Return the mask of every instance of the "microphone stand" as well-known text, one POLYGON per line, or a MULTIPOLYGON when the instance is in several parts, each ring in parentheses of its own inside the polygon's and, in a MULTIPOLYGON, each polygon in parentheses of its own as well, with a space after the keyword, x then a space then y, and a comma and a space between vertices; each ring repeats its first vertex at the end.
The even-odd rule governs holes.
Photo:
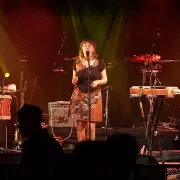
POLYGON ((105 115, 105 120, 104 127, 101 128, 105 129, 106 135, 105 139, 106 141, 108 137, 109 137, 107 133, 108 131, 109 130, 113 128, 110 128, 109 123, 109 111, 108 110, 109 106, 107 105, 109 105, 110 97, 112 89, 112 86, 108 86, 103 89, 101 90, 103 91, 107 91, 105 92, 106 96, 105 101, 106 101, 105 103, 105 107, 104 111, 105 109, 104 117, 105 115))
POLYGON ((54 66, 55 70, 53 71, 57 71, 55 72, 59 71, 63 72, 64 71, 63 66, 64 61, 63 63, 64 58, 63 60, 64 52, 63 54, 64 44, 65 44, 68 37, 66 33, 63 33, 63 40, 62 44, 59 49, 56 59, 53 66, 54 66), (58 61, 59 57, 61 57, 61 61, 60 59, 57 69, 56 68, 58 61))
POLYGON ((87 57, 88 65, 88 114, 89 120, 88 118, 89 122, 88 120, 89 124, 88 128, 89 130, 89 140, 91 140, 91 93, 90 95, 91 91, 90 84, 91 73, 90 68, 90 64, 89 53, 87 57))

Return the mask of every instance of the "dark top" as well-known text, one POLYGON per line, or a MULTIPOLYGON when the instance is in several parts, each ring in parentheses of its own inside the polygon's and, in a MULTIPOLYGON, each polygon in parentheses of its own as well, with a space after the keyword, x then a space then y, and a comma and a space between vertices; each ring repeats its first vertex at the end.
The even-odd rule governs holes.
MULTIPOLYGON (((82 62, 81 60, 76 60, 73 65, 73 70, 76 71, 77 76, 78 78, 77 87, 83 92, 88 92, 88 67, 85 67, 82 62)), ((101 73, 105 68, 105 64, 103 60, 101 59, 99 60, 95 60, 95 61, 90 67, 90 79, 89 84, 96 80, 100 80, 101 78, 101 73)), ((99 86, 95 88, 90 88, 91 93, 92 92, 96 90, 100 89, 100 86, 99 86)))
POLYGON ((47 169, 54 168, 58 167, 62 162, 63 152, 63 150, 59 143, 49 134, 47 129, 42 129, 40 132, 27 140, 22 144, 22 156, 21 165, 33 168, 39 167, 47 169))

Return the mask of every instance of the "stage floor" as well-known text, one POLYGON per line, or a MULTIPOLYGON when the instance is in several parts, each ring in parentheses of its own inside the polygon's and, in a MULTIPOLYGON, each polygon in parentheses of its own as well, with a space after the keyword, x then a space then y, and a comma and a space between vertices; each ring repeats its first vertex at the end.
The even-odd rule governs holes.
MULTIPOLYGON (((105 139, 114 134, 121 133, 127 133, 132 135, 137 141, 140 147, 140 149, 143 145, 147 144, 147 141, 145 137, 145 129, 143 128, 112 128, 107 130, 103 128, 96 128, 96 140, 104 141, 105 139)), ((62 128, 49 128, 49 131, 52 135, 52 131, 53 132, 55 136, 59 136, 60 137, 64 140, 65 138, 65 140, 63 143, 63 147, 66 148, 71 147, 77 143, 76 132, 76 128, 64 128, 60 127, 62 128)), ((162 149, 164 150, 168 150, 173 149, 172 144, 172 143, 175 138, 179 133, 179 131, 178 130, 168 129, 164 129, 160 128, 158 129, 161 145, 162 149)), ((157 138, 158 137, 155 137, 152 149, 154 151, 158 151, 159 149, 157 138)))

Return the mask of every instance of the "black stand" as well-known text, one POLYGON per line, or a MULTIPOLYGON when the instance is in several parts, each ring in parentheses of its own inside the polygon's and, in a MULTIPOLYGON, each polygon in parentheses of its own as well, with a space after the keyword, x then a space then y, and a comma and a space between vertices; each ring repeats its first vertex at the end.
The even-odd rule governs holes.
POLYGON ((53 71, 56 72, 63 72, 64 70, 64 53, 63 52, 64 46, 68 38, 68 37, 67 33, 63 33, 63 41, 60 47, 55 61, 53 67, 54 65, 54 67, 53 71))
MULTIPOLYGON (((19 142, 20 138, 19 136, 20 136, 17 125, 17 115, 15 118, 15 125, 14 123, 15 128, 14 141, 14 145, 13 149, 17 149, 15 150, 20 149, 22 148, 20 146, 21 144, 20 140, 19 142)), ((16 104, 16 112, 18 112, 19 105, 18 104, 18 99, 16 95, 15 97, 14 93, 12 96, 14 97, 16 104)))
MULTIPOLYGON (((25 64, 29 62, 28 61, 26 58, 26 54, 22 57, 24 58, 20 60, 20 70, 21 68, 20 75, 20 91, 19 89, 20 93, 20 102, 19 109, 21 109, 21 108, 24 104, 24 96, 27 84, 27 81, 24 82, 24 72, 25 64)), ((20 149, 20 146, 22 142, 21 141, 21 140, 17 126, 17 122, 16 121, 15 128, 15 134, 14 147, 15 145, 14 149, 20 149)))
MULTIPOLYGON (((158 28, 156 28, 155 33, 155 38, 152 43, 152 44, 149 54, 146 54, 145 57, 145 62, 143 63, 143 67, 140 68, 140 72, 141 71, 143 76, 142 85, 145 86, 146 86, 147 76, 148 75, 147 72, 149 73, 149 86, 152 86, 152 78, 154 74, 153 69, 153 52, 155 48, 156 43, 160 36, 160 31, 159 33, 160 29, 158 28)), ((143 125, 144 129, 145 128, 145 124, 146 124, 145 120, 144 111, 142 103, 142 95, 139 99, 139 104, 141 112, 142 119, 144 124, 143 125)), ((150 117, 152 113, 150 108, 150 112, 149 115, 150 117)), ((151 100, 153 101, 153 97, 151 100)), ((151 109, 151 104, 150 107, 151 109)))
POLYGON ((89 126, 88 125, 89 132, 89 139, 87 140, 91 140, 91 93, 90 80, 91 76, 90 63, 89 55, 87 56, 88 68, 88 116, 89 120, 88 118, 89 126))
MULTIPOLYGON (((148 143, 149 148, 148 153, 150 155, 152 155, 152 147, 155 135, 157 138, 160 154, 161 160, 164 165, 163 153, 162 155, 162 153, 161 140, 157 130, 157 127, 160 115, 160 112, 162 108, 163 100, 164 102, 163 97, 157 97, 152 95, 149 99, 150 105, 150 110, 148 116, 146 132, 145 136, 146 136, 148 143)), ((156 87, 157 85, 161 86, 161 83, 156 74, 157 73, 151 73, 150 78, 152 84, 152 77, 154 77, 154 86, 151 87, 152 89, 156 87)))
MULTIPOLYGON (((149 74, 149 86, 152 86, 152 80, 154 76, 154 82, 156 82, 156 76, 157 78, 156 74, 158 71, 155 73, 153 71, 152 59, 152 55, 149 55, 151 56, 147 58, 148 62, 144 62, 144 66, 140 68, 140 70, 142 73, 143 80, 142 81, 142 85, 145 86, 146 86, 147 82, 147 77, 149 74)), ((145 115, 143 105, 143 96, 140 96, 139 101, 139 106, 141 111, 142 123, 143 128, 147 127, 146 126, 146 122, 147 123, 145 119, 145 115)), ((151 101, 155 100, 152 97, 151 101)), ((152 110, 151 106, 150 107, 152 110)), ((151 111, 150 114, 152 113, 151 111)))
POLYGON ((109 138, 108 137, 107 132, 109 131, 107 130, 113 129, 109 127, 109 116, 108 107, 110 100, 110 96, 112 89, 112 87, 110 86, 108 86, 103 89, 102 90, 103 92, 104 90, 106 95, 105 104, 105 113, 103 113, 103 115, 105 118, 105 120, 104 127, 101 128, 105 129, 106 134, 106 138, 105 139, 109 138))
MULTIPOLYGON (((160 110, 161 112, 163 102, 163 98, 157 98, 152 111, 150 113, 148 119, 148 121, 146 133, 146 137, 148 141, 149 150, 148 154, 151 155, 152 155, 152 147, 155 135, 157 138, 160 154, 161 160, 164 165, 164 160, 162 152, 161 141, 160 137, 157 130, 157 126, 160 115, 160 110)), ((152 106, 154 105, 152 104, 151 104, 152 106)))
MULTIPOLYGON (((157 104, 156 99, 157 101, 156 96, 151 95, 153 96, 149 97, 149 104, 150 104, 148 117, 147 121, 147 125, 145 137, 147 138, 148 142, 149 145, 150 143, 150 142, 148 138, 149 134, 150 136, 153 121, 155 114, 155 112, 157 104)), ((150 88, 154 89, 157 84, 157 79, 156 81, 157 76, 155 75, 154 75, 155 79, 154 77, 154 86, 150 88)), ((152 80, 152 74, 153 76, 152 72, 150 76, 151 82, 152 80)), ((151 147, 148 148, 151 149, 151 147)), ((161 84, 160 82, 159 85, 161 84)), ((152 147, 152 144, 151 145, 152 147)))
POLYGON ((21 63, 20 66, 21 71, 20 72, 20 105, 19 109, 21 109, 21 108, 24 104, 24 93, 23 88, 24 74, 24 63, 21 63))
POLYGON ((109 102, 109 98, 112 88, 111 86, 108 86, 106 92, 106 97, 105 110, 105 128, 108 129, 109 123, 109 115, 108 108, 109 102))

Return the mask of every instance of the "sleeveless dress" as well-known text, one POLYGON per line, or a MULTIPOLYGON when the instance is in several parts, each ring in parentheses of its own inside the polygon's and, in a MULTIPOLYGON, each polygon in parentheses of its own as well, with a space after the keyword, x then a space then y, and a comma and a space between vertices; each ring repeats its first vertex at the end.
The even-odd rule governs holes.
MULTIPOLYGON (((89 105, 88 92, 88 67, 85 67, 81 60, 76 60, 73 65, 73 70, 76 71, 77 77, 78 77, 78 81, 74 89, 71 97, 70 106, 69 116, 74 119, 76 120, 89 121, 89 110, 88 103, 89 105)), ((102 122, 103 117, 102 116, 102 98, 100 86, 99 86, 95 88, 90 87, 90 91, 91 115, 91 121, 94 122, 102 122)), ((98 59, 94 61, 94 62, 90 67, 90 75, 91 73, 90 80, 90 85, 93 81, 97 80, 101 80, 101 72, 105 69, 105 65, 103 60, 98 60, 98 59)))

